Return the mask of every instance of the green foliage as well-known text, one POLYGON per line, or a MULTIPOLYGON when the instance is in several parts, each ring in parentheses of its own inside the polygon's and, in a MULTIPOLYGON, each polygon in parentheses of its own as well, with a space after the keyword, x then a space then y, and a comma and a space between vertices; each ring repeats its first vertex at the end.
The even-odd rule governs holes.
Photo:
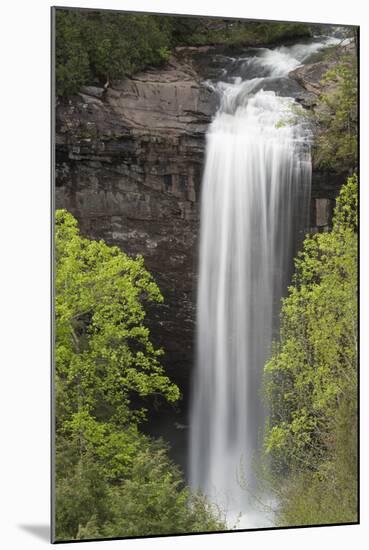
POLYGON ((356 233, 358 229, 358 183, 357 176, 354 175, 348 178, 346 183, 342 188, 336 202, 336 207, 333 220, 335 228, 335 232, 339 233, 347 231, 348 228, 356 233))
POLYGON ((109 488, 102 474, 101 467, 93 461, 91 457, 87 454, 82 455, 76 464, 68 464, 68 469, 61 469, 66 465, 63 460, 65 452, 59 450, 57 457, 56 470, 57 474, 56 491, 56 540, 67 540, 77 538, 80 527, 88 525, 92 518, 97 526, 106 522, 110 516, 109 488))
POLYGON ((57 95, 64 96, 78 92, 81 86, 95 81, 102 85, 113 80, 119 79, 138 71, 148 65, 159 65, 167 61, 169 57, 171 44, 171 32, 168 18, 151 15, 120 14, 100 11, 63 10, 59 8, 56 12, 56 87, 57 95))
POLYGON ((309 26, 304 24, 290 23, 254 22, 231 20, 198 19, 190 23, 182 20, 178 22, 180 30, 179 37, 182 42, 188 45, 201 45, 210 44, 215 45, 222 44, 230 46, 253 46, 269 44, 298 37, 306 37, 311 35, 309 26))
POLYGON ((315 118, 318 125, 318 135, 313 153, 315 164, 322 168, 327 168, 339 172, 353 173, 357 168, 357 150, 358 146, 357 137, 357 91, 357 61, 355 53, 343 56, 336 66, 325 74, 323 82, 327 87, 327 91, 321 94, 315 113, 315 118))
MULTIPOLYGON (((135 393, 141 396, 160 393, 169 401, 176 401, 179 396, 178 388, 169 381, 159 363, 159 358, 163 352, 154 348, 149 338, 149 330, 144 324, 145 315, 144 304, 150 302, 162 302, 162 297, 150 274, 145 270, 142 257, 131 259, 116 247, 109 247, 105 243, 82 238, 79 234, 76 220, 65 210, 57 210, 56 215, 56 352, 56 369, 60 386, 68 396, 68 403, 58 415, 59 421, 66 421, 65 416, 60 416, 63 411, 69 419, 72 414, 91 414, 99 420, 111 413, 115 423, 122 426, 129 418, 128 409, 131 395, 135 393)), ((140 410, 135 414, 142 416, 144 410, 140 410)))
POLYGON ((347 398, 341 402, 336 412, 336 416, 330 436, 330 446, 326 459, 314 472, 301 470, 289 477, 280 490, 280 496, 281 507, 277 516, 278 524, 283 526, 298 525, 312 525, 336 523, 349 523, 357 521, 357 457, 357 415, 356 392, 352 391, 351 399, 347 398))
POLYGON ((80 455, 74 443, 67 440, 60 440, 57 456, 56 515, 57 539, 63 540, 136 536, 205 531, 214 531, 225 528, 218 510, 199 495, 191 494, 184 484, 180 471, 168 458, 166 447, 159 441, 153 442, 140 433, 133 459, 124 474, 112 482, 104 461, 99 459, 88 451, 80 455))
POLYGON ((212 508, 201 496, 191 495, 188 489, 183 487, 183 483, 180 473, 169 461, 164 450, 159 450, 154 453, 147 451, 138 456, 134 463, 130 479, 114 490, 112 494, 112 510, 113 514, 112 525, 107 527, 106 536, 113 536, 116 531, 116 524, 127 536, 177 533, 194 532, 204 530, 209 531, 220 530, 221 522, 216 518, 218 514, 217 510, 212 508))
POLYGON ((88 54, 81 38, 80 24, 81 22, 81 14, 76 11, 59 11, 58 9, 56 19, 55 67, 56 93, 61 96, 78 91, 82 85, 89 81, 90 77, 90 71, 88 54))
POLYGON ((145 324, 145 304, 163 301, 160 291, 145 267, 141 257, 130 258, 116 247, 81 237, 74 217, 65 210, 57 210, 55 232, 56 275, 55 282, 56 337, 55 356, 56 428, 56 540, 109 537, 203 530, 215 530, 224 527, 216 510, 185 488, 179 470, 169 459, 164 444, 151 440, 139 431, 139 425, 145 418, 146 411, 139 402, 152 396, 161 396, 171 403, 179 399, 179 388, 169 380, 159 362, 163 350, 156 350, 150 340, 150 333, 145 324))
POLYGON ((296 273, 288 297, 283 300, 280 341, 275 346, 274 353, 265 368, 265 385, 267 402, 271 407, 265 438, 265 453, 270 456, 280 502, 278 521, 283 525, 356 521, 356 477, 357 417, 356 413, 357 369, 357 177, 349 178, 337 201, 332 232, 307 237, 296 261, 296 273))

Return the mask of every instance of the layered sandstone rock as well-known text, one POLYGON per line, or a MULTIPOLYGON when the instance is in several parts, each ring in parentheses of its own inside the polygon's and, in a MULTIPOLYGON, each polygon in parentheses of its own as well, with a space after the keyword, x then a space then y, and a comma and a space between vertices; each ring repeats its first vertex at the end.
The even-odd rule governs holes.
POLYGON ((58 104, 56 112, 56 207, 69 209, 77 218, 83 235, 116 245, 130 255, 143 254, 147 268, 154 276, 164 296, 164 304, 153 308, 147 316, 155 344, 163 347, 166 353, 164 361, 170 376, 187 392, 190 369, 193 363, 197 245, 199 222, 199 196, 204 157, 206 129, 216 109, 216 97, 201 83, 201 79, 188 62, 174 59, 164 69, 148 70, 122 82, 108 90, 88 86, 66 104, 58 104))

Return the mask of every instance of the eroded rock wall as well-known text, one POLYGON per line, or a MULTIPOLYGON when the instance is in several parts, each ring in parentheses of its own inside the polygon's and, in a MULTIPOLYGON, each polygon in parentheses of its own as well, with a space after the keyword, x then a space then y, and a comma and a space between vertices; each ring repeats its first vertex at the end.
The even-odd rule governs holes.
POLYGON ((153 308, 148 316, 155 343, 166 350, 165 361, 169 375, 185 389, 188 382, 188 370, 193 361, 193 349, 196 258, 199 221, 199 196, 204 157, 206 128, 216 108, 214 97, 200 82, 190 64, 174 60, 164 69, 146 71, 106 91, 92 87, 84 88, 80 95, 57 107, 56 134, 56 207, 69 209, 77 218, 83 235, 93 238, 103 238, 107 243, 116 245, 130 255, 143 254, 148 269, 154 276, 164 296, 164 304, 153 308))

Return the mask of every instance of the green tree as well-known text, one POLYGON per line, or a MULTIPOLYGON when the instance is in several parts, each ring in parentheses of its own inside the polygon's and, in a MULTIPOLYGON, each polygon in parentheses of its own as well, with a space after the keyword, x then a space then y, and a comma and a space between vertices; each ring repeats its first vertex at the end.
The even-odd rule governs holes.
POLYGON ((56 92, 58 96, 62 96, 77 93, 83 84, 94 83, 104 85, 133 73, 149 65, 160 65, 169 59, 171 43, 171 27, 169 18, 152 15, 120 14, 101 11, 94 11, 66 10, 58 8, 56 12, 56 92))
MULTIPOLYGON (((84 414, 90 414, 99 420, 106 417, 113 418, 117 425, 123 425, 134 413, 127 411, 132 393, 144 396, 160 392, 169 401, 176 401, 179 396, 179 389, 170 382, 159 363, 163 350, 155 350, 149 338, 149 329, 144 325, 145 315, 144 303, 164 300, 150 274, 145 270, 142 256, 132 260, 117 248, 108 246, 102 241, 91 241, 80 236, 75 218, 65 210, 57 210, 56 215, 56 279, 55 283, 56 297, 56 370, 61 391, 65 389, 69 404, 63 403, 58 419, 61 423, 78 413, 82 420, 84 414)), ((138 418, 144 411, 139 410, 134 414, 138 418)))
POLYGON ((270 456, 280 503, 278 521, 282 524, 332 523, 357 520, 357 474, 356 469, 357 441, 357 180, 354 176, 349 178, 337 201, 332 232, 308 236, 296 261, 296 273, 287 298, 283 300, 280 341, 276 344, 272 357, 265 367, 265 383, 267 402, 271 407, 265 438, 265 451, 270 456))
POLYGON ((91 74, 88 53, 81 37, 82 13, 74 10, 62 11, 58 10, 56 19, 55 52, 55 76, 56 92, 58 96, 61 96, 76 92, 87 82, 91 79, 91 74))
MULTIPOLYGON (((219 510, 200 495, 192 494, 184 484, 181 472, 169 459, 166 446, 160 441, 153 441, 139 433, 135 454, 131 461, 113 481, 106 467, 106 463, 88 450, 80 455, 74 442, 64 438, 59 441, 57 456, 56 511, 57 540, 66 540, 136 536, 208 531, 215 531, 226 528, 219 510)), ((124 446, 119 453, 124 454, 124 446)))
POLYGON ((102 241, 93 241, 80 236, 76 219, 65 210, 57 210, 55 232, 56 275, 55 280, 56 341, 55 355, 56 439, 56 538, 60 540, 166 533, 176 531, 216 530, 223 526, 218 514, 203 500, 189 493, 178 469, 168 458, 166 446, 143 435, 138 429, 147 414, 142 401, 153 396, 160 396, 170 402, 178 401, 180 389, 167 378, 159 360, 163 350, 156 350, 150 340, 149 330, 145 325, 145 305, 150 302, 161 302, 163 298, 157 286, 145 268, 142 257, 130 258, 116 247, 108 246, 102 241))

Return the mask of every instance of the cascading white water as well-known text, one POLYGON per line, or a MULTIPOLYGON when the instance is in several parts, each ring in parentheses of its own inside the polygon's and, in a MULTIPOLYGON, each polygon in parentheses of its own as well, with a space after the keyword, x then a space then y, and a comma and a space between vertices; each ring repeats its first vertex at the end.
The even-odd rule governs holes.
MULTIPOLYGON (((190 484, 195 489, 199 489, 227 513, 230 527, 238 514, 243 516, 238 526, 245 528, 264 527, 268 525, 267 517, 256 510, 252 495, 258 492, 253 462, 257 458, 265 417, 261 394, 263 368, 269 354, 274 330, 278 328, 280 301, 290 279, 294 254, 307 226, 310 194, 311 166, 309 145, 310 131, 303 122, 283 123, 291 114, 292 98, 279 96, 273 91, 265 91, 269 78, 285 77, 307 55, 302 46, 273 50, 262 49, 261 55, 243 59, 248 67, 258 65, 262 76, 243 81, 238 76, 230 82, 219 82, 216 87, 221 95, 221 106, 207 133, 206 163, 202 186, 197 317, 197 362, 193 384, 190 425, 190 484)), ((309 53, 329 43, 311 46, 309 53)))

